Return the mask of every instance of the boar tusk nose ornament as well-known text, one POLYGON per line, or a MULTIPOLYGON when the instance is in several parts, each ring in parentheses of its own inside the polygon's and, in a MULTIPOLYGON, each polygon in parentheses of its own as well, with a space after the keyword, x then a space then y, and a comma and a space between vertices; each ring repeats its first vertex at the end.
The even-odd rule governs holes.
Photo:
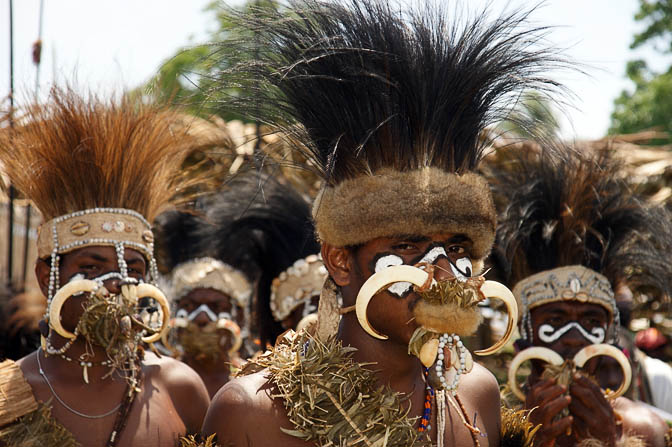
POLYGON ((59 335, 70 340, 76 338, 75 334, 66 330, 62 325, 60 319, 61 310, 65 302, 72 296, 83 293, 91 293, 97 291, 100 286, 96 281, 90 280, 76 280, 68 283, 59 289, 55 296, 53 297, 49 311, 49 323, 52 329, 59 335))
MULTIPOLYGON (((65 338, 72 339, 76 338, 75 334, 68 331, 62 326, 60 316, 63 306, 68 299, 75 295, 83 293, 92 293, 96 292, 102 288, 99 283, 93 280, 75 280, 67 284, 58 290, 52 301, 49 311, 49 323, 56 333, 65 338)), ((164 294, 156 287, 150 284, 140 284, 124 283, 122 286, 122 294, 137 303, 138 297, 147 297, 155 299, 161 307, 163 316, 162 321, 162 326, 153 334, 142 338, 143 342, 148 343, 152 343, 158 341, 169 327, 170 312, 168 302, 164 294)))
MULTIPOLYGON (((375 330, 371 325, 367 317, 367 309, 372 297, 393 283, 400 282, 408 282, 419 288, 427 287, 431 276, 427 271, 413 266, 405 265, 396 265, 384 269, 374 274, 364 283, 359 292, 356 301, 356 315, 361 326, 369 335, 382 340, 389 338, 375 330)), ((492 281, 485 281, 480 289, 481 293, 488 298, 501 300, 505 303, 509 317, 506 332, 502 339, 489 348, 475 352, 480 355, 490 355, 503 347, 511 337, 518 314, 516 302, 512 293, 502 284, 492 281)), ((436 351, 432 347, 425 350, 423 364, 430 361, 429 356, 436 351)), ((437 282, 432 279, 431 283, 432 287, 437 282)))
POLYGON ((502 348, 509 340, 513 333, 515 325, 518 319, 518 310, 515 298, 511 291, 504 285, 494 281, 485 281, 480 289, 481 293, 487 298, 492 299, 498 299, 504 302, 507 309, 508 317, 507 327, 504 336, 496 343, 492 346, 486 349, 474 351, 477 354, 483 356, 493 354, 502 348))
POLYGON ((238 324, 231 320, 227 319, 220 319, 217 323, 217 329, 222 329, 226 330, 230 332, 233 338, 233 342, 231 347, 228 351, 228 354, 231 355, 239 350, 242 345, 242 341, 241 330, 238 324))
MULTIPOLYGON (((611 345, 605 344, 593 344, 585 347, 575 354, 572 361, 576 368, 580 368, 584 366, 587 361, 596 356, 605 356, 610 357, 617 361, 623 372, 624 378, 622 383, 616 391, 607 393, 605 397, 609 399, 614 399, 622 395, 630 386, 632 374, 630 365, 624 354, 617 348, 611 345)), ((513 359, 509 367, 508 376, 508 384, 513 393, 519 400, 524 401, 525 396, 516 380, 516 374, 523 362, 534 359, 538 359, 555 366, 559 366, 563 364, 564 360, 559 354, 548 348, 538 346, 525 349, 517 354, 513 359)))
POLYGON ((162 326, 153 334, 142 338, 142 341, 146 343, 153 343, 161 339, 164 333, 168 331, 170 326, 170 308, 167 299, 161 290, 155 286, 150 284, 142 283, 137 286, 137 297, 145 298, 146 297, 153 298, 158 303, 161 308, 162 314, 162 326))
POLYGON ((623 372, 624 377, 623 381, 617 390, 609 393, 605 396, 609 399, 614 399, 624 394, 630 386, 632 375, 631 367, 629 362, 625 355, 617 347, 607 344, 593 344, 585 347, 578 352, 574 357, 573 361, 577 367, 583 367, 588 360, 597 356, 607 356, 617 361, 623 372))

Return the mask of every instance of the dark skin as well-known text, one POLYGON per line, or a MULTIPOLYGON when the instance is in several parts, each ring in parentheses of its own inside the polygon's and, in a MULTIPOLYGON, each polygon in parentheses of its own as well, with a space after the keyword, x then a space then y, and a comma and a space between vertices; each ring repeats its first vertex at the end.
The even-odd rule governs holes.
MULTIPOLYGON (((384 291, 375 296, 369 305, 367 315, 373 327, 389 336, 389 340, 378 340, 367 334, 360 326, 354 312, 345 314, 341 320, 338 336, 342 343, 357 348, 353 358, 359 362, 374 362, 379 386, 387 385, 399 392, 410 394, 409 417, 419 417, 422 413, 424 398, 424 385, 420 360, 407 354, 409 340, 417 325, 412 316, 411 306, 419 297, 414 292, 402 299, 384 291)), ((229 446, 266 446, 271 439, 274 446, 304 446, 310 444, 280 432, 279 427, 292 429, 282 401, 270 398, 273 391, 263 372, 233 380, 223 387, 214 397, 203 427, 203 435, 217 433, 219 444, 229 446)), ((372 262, 376 254, 387 252, 396 254, 408 262, 424 253, 432 243, 442 242, 453 261, 468 255, 472 243, 463 237, 443 233, 424 236, 377 238, 355 249, 342 248, 323 243, 322 256, 331 277, 341 289, 344 306, 354 305, 357 294, 363 283, 373 274, 372 262)), ((461 378, 458 394, 464 405, 469 419, 478 414, 476 425, 487 437, 480 437, 481 445, 499 445, 500 413, 498 384, 493 375, 476 363, 472 371, 461 378)), ((462 424, 459 413, 451 406, 447 404, 445 445, 472 446, 471 434, 462 424)), ((453 276, 447 259, 439 259, 436 264, 435 279, 442 280, 453 276)), ((436 408, 434 408, 430 438, 436 443, 436 408)))
MULTIPOLYGON (((209 400, 206 388, 197 374, 185 364, 166 357, 159 358, 147 351, 141 365, 143 377, 141 392, 137 394, 129 415, 127 424, 119 439, 118 446, 143 446, 176 445, 179 437, 198 431, 208 406, 209 400)), ((51 401, 52 415, 71 432, 80 444, 93 447, 105 445, 111 433, 116 414, 97 419, 86 419, 74 414, 56 401, 38 369, 37 358, 39 353, 41 366, 59 397, 77 411, 92 415, 105 413, 120 403, 127 388, 126 381, 118 374, 102 379, 109 371, 109 367, 97 366, 89 368, 89 384, 85 384, 82 378, 82 369, 78 363, 68 362, 57 355, 45 356, 41 349, 17 361, 37 400, 44 402, 51 401)), ((63 283, 77 273, 82 273, 87 278, 94 278, 112 271, 119 271, 116 253, 113 247, 94 246, 82 248, 61 256, 60 273, 63 283)), ((62 324, 66 330, 73 331, 82 312, 83 299, 70 298, 64 305, 62 311, 62 324)), ((125 249, 125 260, 128 265, 129 275, 138 278, 145 277, 147 266, 144 257, 135 250, 125 249)), ((37 260, 36 273, 43 294, 47 295, 49 266, 44 260, 37 260)), ((85 342, 79 337, 65 354, 76 360, 85 350, 85 342)), ((91 362, 99 362, 107 358, 102 347, 93 346, 91 362)), ((67 341, 52 330, 49 336, 54 347, 59 348, 67 341)), ((106 281, 104 285, 112 293, 119 293, 119 279, 106 281)))
MULTIPOLYGON (((544 364, 532 361, 532 372, 528 380, 530 386, 526 397, 525 408, 529 409, 536 408, 529 417, 533 423, 542 425, 536 436, 535 446, 572 446, 582 439, 595 438, 613 447, 624 433, 641 436, 649 446, 664 446, 665 422, 650 411, 623 397, 618 398, 611 402, 604 397, 604 390, 586 376, 595 376, 602 386, 614 389, 620 382, 620 377, 614 375, 614 369, 602 367, 604 360, 595 357, 585 365, 583 373, 575 374, 567 396, 565 387, 558 384, 555 379, 541 379, 544 364), (561 418, 555 418, 564 409, 569 409, 569 415, 561 418), (623 422, 618 422, 615 409, 623 422)), ((564 358, 571 358, 581 349, 591 343, 574 327, 553 343, 543 343, 537 335, 539 327, 544 324, 550 324, 557 329, 572 321, 578 322, 588 331, 595 327, 608 327, 611 323, 609 313, 600 305, 575 301, 544 304, 531 310, 533 345, 546 347, 557 352, 564 358)))
MULTIPOLYGON (((206 362, 198 360, 188 353, 184 354, 181 359, 198 373, 205 383, 210 398, 229 380, 230 370, 230 365, 233 361, 239 367, 242 360, 235 354, 235 358, 229 358, 228 351, 233 341, 228 331, 222 330, 222 336, 227 337, 225 345, 220 345, 220 356, 217 362, 206 362)), ((186 295, 177 301, 176 307, 191 312, 197 309, 200 305, 205 304, 217 315, 221 312, 232 313, 232 298, 220 291, 209 288, 198 288, 192 290, 186 295)), ((209 324, 213 324, 205 313, 201 312, 194 318, 193 323, 202 328, 209 324)), ((242 328, 244 317, 242 309, 238 309, 236 323, 242 328)))

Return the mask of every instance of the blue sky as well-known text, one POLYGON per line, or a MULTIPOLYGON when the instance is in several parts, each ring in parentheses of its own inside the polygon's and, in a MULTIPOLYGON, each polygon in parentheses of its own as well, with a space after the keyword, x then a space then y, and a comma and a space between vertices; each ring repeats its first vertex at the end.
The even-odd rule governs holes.
MULTIPOLYGON (((85 85, 95 90, 110 91, 135 87, 148 79, 166 59, 179 48, 201 41, 214 24, 212 16, 202 11, 209 0, 45 0, 42 63, 40 71, 40 87, 43 92, 54 79, 61 81, 77 79, 77 85, 85 85)), ((548 0, 532 14, 535 24, 555 26, 548 37, 551 42, 566 49, 565 54, 583 65, 587 75, 559 73, 553 75, 575 92, 562 122, 563 134, 568 138, 599 138, 606 133, 614 97, 630 85, 624 76, 625 61, 638 57, 654 60, 651 50, 630 51, 629 47, 633 34, 643 26, 632 19, 639 5, 637 0, 548 0)), ((35 91, 35 67, 31 61, 31 46, 38 36, 39 0, 14 0, 14 21, 15 87, 19 102, 35 91)), ((0 1, 0 99, 9 92, 9 0, 0 1)), ((496 13, 503 8, 530 5, 528 0, 469 0, 469 8, 480 8, 488 2, 496 13)))

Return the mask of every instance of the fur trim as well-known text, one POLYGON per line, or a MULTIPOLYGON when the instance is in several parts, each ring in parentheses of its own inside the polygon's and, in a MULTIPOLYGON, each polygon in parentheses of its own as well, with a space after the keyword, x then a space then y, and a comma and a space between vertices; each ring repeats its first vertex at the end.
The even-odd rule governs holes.
POLYGON ((480 311, 477 307, 465 308, 458 306, 453 303, 447 304, 433 304, 429 303, 424 300, 420 300, 414 308, 413 313, 418 324, 425 328, 437 333, 453 333, 462 336, 468 336, 473 334, 481 323, 483 318, 480 311))
POLYGON ((382 169, 374 174, 344 181, 335 187, 326 187, 316 200, 313 212, 319 239, 336 246, 356 245, 380 237, 404 235, 425 235, 437 232, 447 232, 465 234, 474 242, 472 255, 478 260, 487 256, 494 239, 496 224, 496 215, 489 188, 483 177, 472 173, 458 175, 433 167, 401 172, 390 169, 382 169))

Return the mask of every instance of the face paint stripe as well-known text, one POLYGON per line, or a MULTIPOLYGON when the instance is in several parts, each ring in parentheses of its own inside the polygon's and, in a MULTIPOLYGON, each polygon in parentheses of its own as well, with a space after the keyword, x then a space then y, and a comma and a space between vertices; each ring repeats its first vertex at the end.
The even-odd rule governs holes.
POLYGON ((598 344, 603 342, 605 338, 605 328, 601 327, 593 328, 590 333, 583 328, 578 322, 571 322, 557 329, 549 324, 544 324, 539 327, 538 334, 540 340, 546 343, 551 343, 556 341, 571 329, 576 328, 581 334, 585 338, 593 344, 598 344))

